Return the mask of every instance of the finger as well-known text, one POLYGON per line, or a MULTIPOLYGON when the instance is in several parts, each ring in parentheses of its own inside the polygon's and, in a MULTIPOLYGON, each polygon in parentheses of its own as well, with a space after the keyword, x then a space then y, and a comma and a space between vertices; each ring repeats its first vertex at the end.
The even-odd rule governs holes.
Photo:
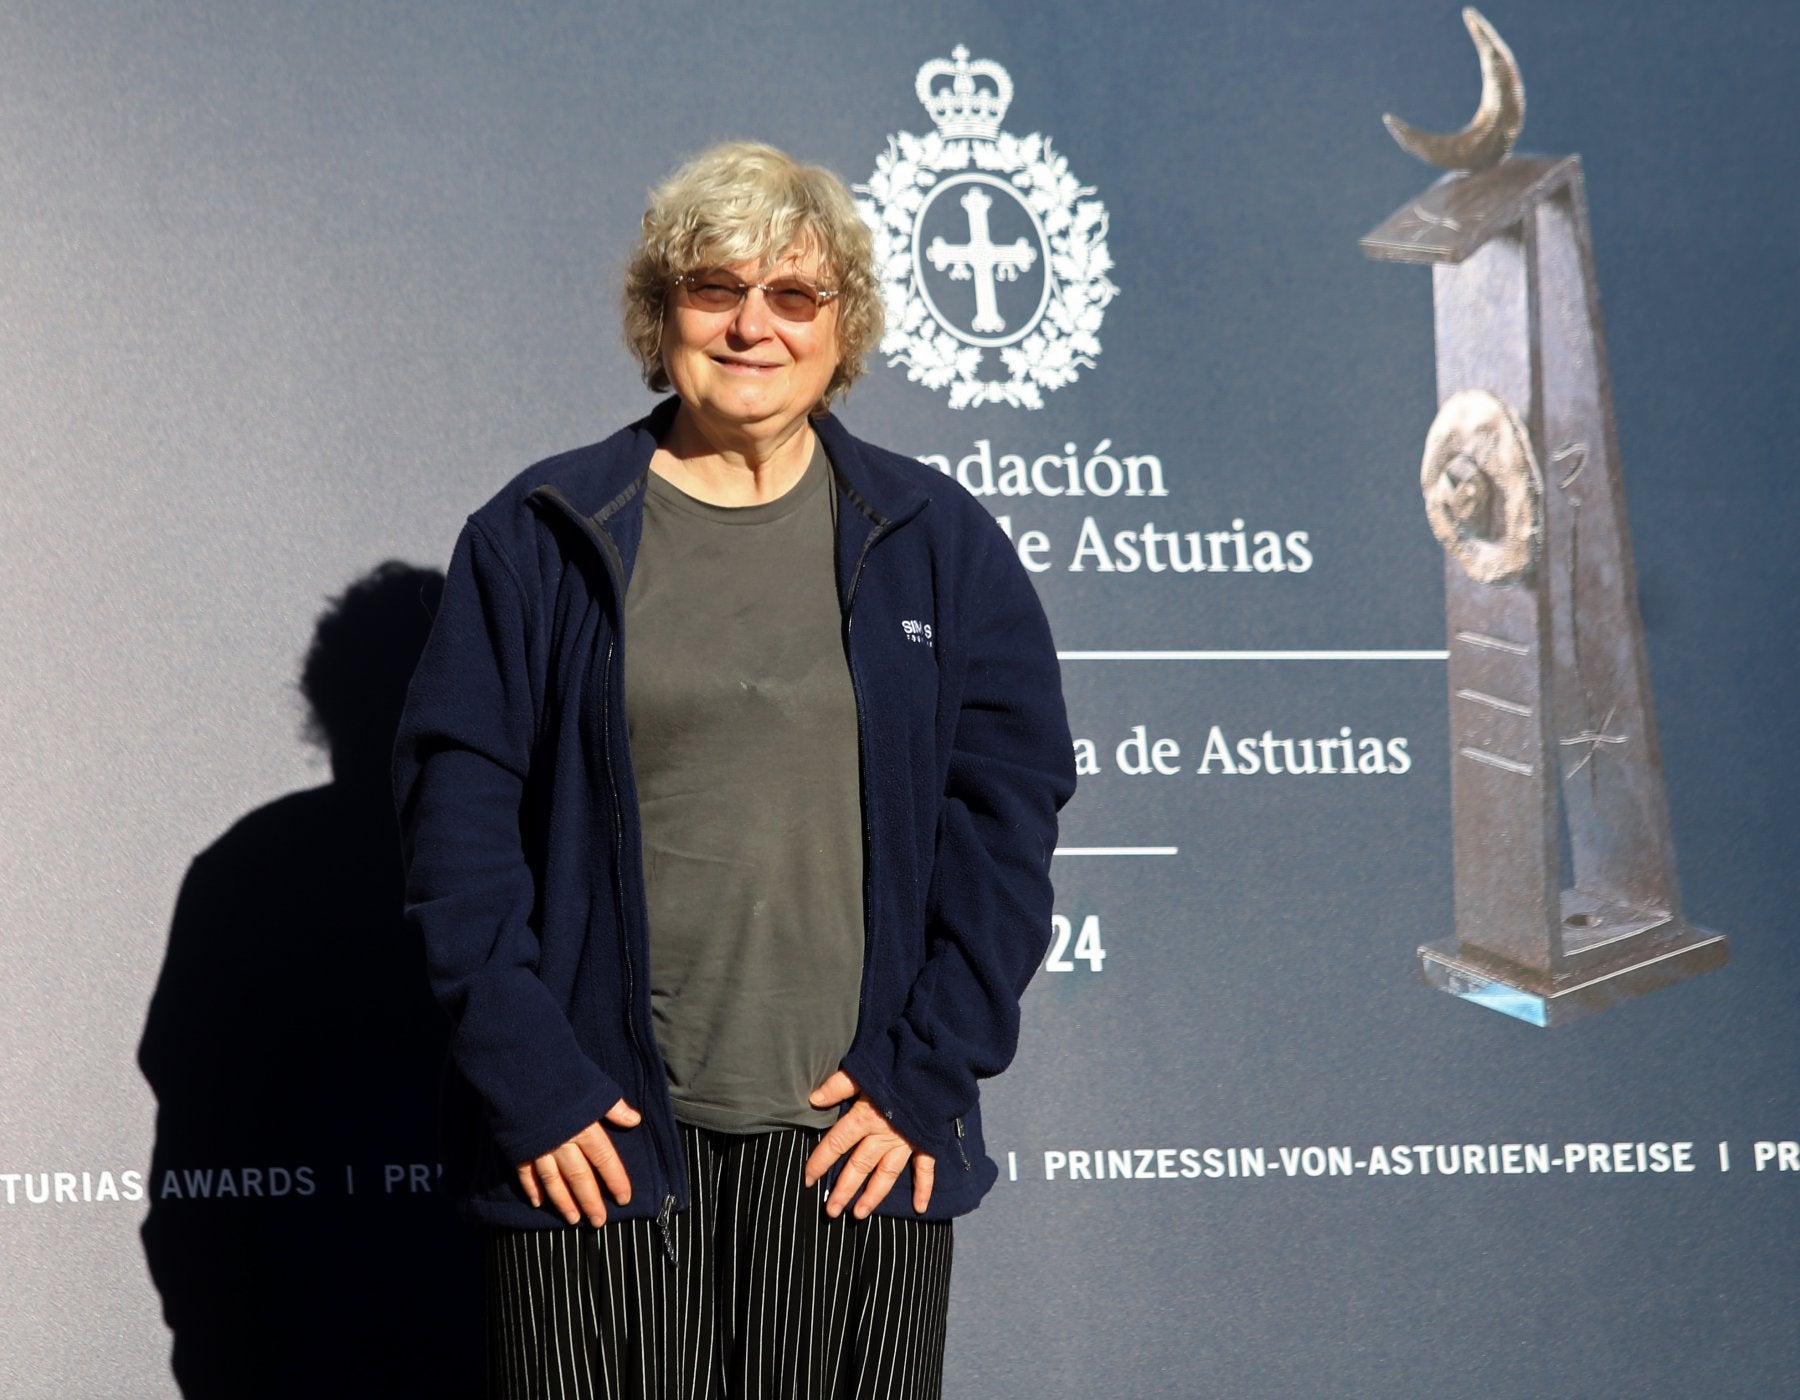
POLYGON ((621 1127, 636 1127, 641 1121, 641 1114, 621 1098, 607 1110, 604 1116, 607 1121, 621 1127))
POLYGON ((913 1205, 916 1213, 923 1214, 928 1208, 935 1179, 935 1158, 927 1154, 916 1154, 913 1158, 913 1205))
POLYGON ((857 1191, 867 1177, 867 1171, 855 1165, 853 1158, 846 1158, 825 1207, 825 1213, 830 1218, 836 1219, 854 1198, 857 1191))
POLYGON ((631 1196, 630 1180, 622 1160, 602 1129, 595 1127, 585 1131, 575 1139, 575 1143, 599 1177, 600 1181, 620 1204, 628 1204, 631 1196))
POLYGON ((523 1191, 530 1204, 535 1208, 542 1207, 542 1194, 539 1188, 533 1162, 519 1165, 516 1170, 523 1191))
POLYGON ((803 1177, 804 1185, 809 1188, 827 1174, 842 1154, 842 1150, 832 1144, 828 1136, 823 1138, 808 1158, 803 1169, 803 1177))
POLYGON ((569 1224, 578 1224, 581 1216, 564 1183, 553 1155, 538 1158, 535 1164, 536 1173, 550 1207, 569 1224))
POLYGON ((604 1223, 606 1210, 599 1184, 581 1148, 571 1142, 558 1149, 554 1155, 562 1178, 580 1211, 592 1225, 598 1226, 604 1223))
POLYGON ((830 1107, 855 1097, 859 1091, 857 1086, 847 1073, 840 1069, 835 1071, 809 1095, 809 1100, 816 1109, 830 1107))
POLYGON ((854 1214, 859 1219, 866 1219, 889 1193, 911 1155, 911 1146, 901 1143, 886 1153, 870 1177, 854 1208, 854 1214))
POLYGON ((807 1160, 804 1169, 804 1182, 808 1188, 825 1175, 844 1153, 852 1149, 867 1131, 859 1127, 855 1120, 855 1110, 850 1114, 841 1119, 828 1130, 807 1160))
POLYGON ((825 1133, 806 1164, 805 1183, 810 1186, 827 1172, 840 1157, 851 1151, 870 1133, 886 1131, 886 1124, 865 1101, 859 1101, 825 1133))
POLYGON ((864 1138, 853 1152, 845 1158, 836 1183, 827 1202, 826 1214, 835 1219, 856 1197, 858 1191, 884 1158, 881 1144, 870 1138, 864 1138))

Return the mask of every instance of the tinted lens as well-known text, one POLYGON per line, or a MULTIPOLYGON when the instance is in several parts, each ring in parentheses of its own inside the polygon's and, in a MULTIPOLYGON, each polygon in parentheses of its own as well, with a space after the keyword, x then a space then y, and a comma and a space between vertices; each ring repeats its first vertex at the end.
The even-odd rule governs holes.
POLYGON ((797 279, 780 279, 768 285, 766 293, 768 304, 773 313, 784 320, 799 322, 809 321, 815 317, 820 303, 816 291, 808 284, 797 279))
MULTIPOLYGON (((716 312, 734 309, 747 293, 747 287, 727 271, 713 269, 685 275, 677 280, 685 290, 689 304, 701 310, 716 312)), ((806 322, 815 318, 821 303, 820 293, 808 282, 792 277, 777 279, 763 288, 769 310, 780 319, 792 322, 806 322)))
POLYGON ((704 271, 689 276, 685 282, 690 303, 701 309, 711 311, 725 310, 735 307, 744 292, 743 286, 727 274, 715 271, 704 271))

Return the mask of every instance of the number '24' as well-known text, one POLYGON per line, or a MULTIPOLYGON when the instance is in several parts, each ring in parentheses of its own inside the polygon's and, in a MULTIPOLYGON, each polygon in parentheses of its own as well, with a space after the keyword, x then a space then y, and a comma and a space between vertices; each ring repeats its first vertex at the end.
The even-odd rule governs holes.
POLYGON ((1053 913, 1051 920, 1053 943, 1044 965, 1047 972, 1070 972, 1075 970, 1075 960, 1086 960, 1092 973, 1101 971, 1106 954, 1102 944, 1099 916, 1095 914, 1085 915, 1077 931, 1069 917, 1053 913), (1069 949, 1073 940, 1072 955, 1069 949))

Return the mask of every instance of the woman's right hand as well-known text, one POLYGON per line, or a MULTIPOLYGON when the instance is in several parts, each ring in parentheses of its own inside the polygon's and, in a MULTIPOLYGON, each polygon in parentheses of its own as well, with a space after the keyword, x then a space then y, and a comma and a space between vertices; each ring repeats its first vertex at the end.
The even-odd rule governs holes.
MULTIPOLYGON (((579 1223, 584 1216, 595 1227, 605 1224, 606 1208, 601 1186, 622 1206, 631 1198, 630 1182, 623 1163, 601 1123, 596 1121, 554 1150, 516 1167, 518 1177, 525 1195, 534 1207, 542 1207, 546 1200, 571 1225, 579 1223)), ((606 1122, 628 1129, 639 1124, 642 1116, 621 1098, 604 1115, 606 1122)))

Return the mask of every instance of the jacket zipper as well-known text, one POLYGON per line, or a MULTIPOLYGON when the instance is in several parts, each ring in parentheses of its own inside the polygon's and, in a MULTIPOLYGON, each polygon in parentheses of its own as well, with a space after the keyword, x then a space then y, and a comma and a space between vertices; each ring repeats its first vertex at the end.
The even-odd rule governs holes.
POLYGON ((677 1247, 674 1240, 672 1225, 672 1217, 676 1204, 674 1195, 665 1195, 656 1218, 656 1223, 663 1250, 670 1265, 677 1266, 679 1262, 677 1247))
MULTIPOLYGON (((865 539, 851 576, 844 603, 844 633, 846 656, 858 722, 859 750, 864 729, 863 700, 852 647, 854 617, 852 609, 863 569, 872 547, 893 523, 885 520, 876 524, 865 539)), ((863 1025, 872 941, 867 912, 870 906, 870 834, 867 817, 868 803, 865 796, 863 803, 865 943, 863 976, 859 985, 858 1035, 863 1025)), ((956 1149, 964 1171, 971 1171, 972 1167, 965 1149, 963 1120, 959 1117, 954 1120, 956 1149)), ((893 1114, 890 1108, 882 1110, 884 1115, 891 1123, 893 1114)))
MULTIPOLYGON (((652 1088, 642 1076, 646 1065, 654 1067, 661 1062, 646 1051, 636 1026, 637 982, 623 877, 623 807, 615 774, 609 760, 605 775, 614 818, 613 839, 612 884, 621 925, 620 949, 626 978, 626 1032, 636 1054, 640 1076, 640 1100, 648 1111, 652 1093, 667 1091, 652 1088)), ((541 493, 580 528, 597 552, 612 588, 615 605, 613 636, 609 638, 602 670, 601 726, 602 752, 610 761, 612 743, 613 661, 622 638, 624 587, 595 523, 583 517, 554 489, 540 488, 541 493)), ((674 1190, 678 1181, 658 1129, 658 1119, 646 1111, 652 1146, 668 1190, 655 1217, 662 1248, 671 1265, 679 1263, 670 1216, 679 1205, 674 1190)))
MULTIPOLYGON (((622 878, 623 856, 623 808, 610 761, 607 768, 608 784, 614 819, 613 885, 622 925, 626 917, 626 898, 622 878)), ((634 1013, 637 1001, 636 973, 629 930, 622 929, 621 950, 626 973, 627 1033, 637 1053, 640 1070, 648 1058, 637 1032, 634 1013)), ((616 617, 613 637, 609 638, 603 668, 602 729, 603 750, 610 758, 613 678, 613 662, 622 627, 622 609, 620 605, 616 617)), ((655 1218, 662 1248, 670 1264, 677 1265, 679 1261, 671 1226, 671 1218, 677 1200, 671 1192, 664 1196, 655 1218)), ((653 1130, 651 1138, 666 1181, 672 1188, 675 1181, 658 1134, 653 1130)), ((640 1077, 640 1099, 648 1103, 649 1088, 640 1077)))
MULTIPOLYGON (((861 758, 865 731, 864 702, 852 645, 854 620, 853 607, 862 572, 871 549, 888 527, 888 522, 882 521, 875 524, 864 541, 851 575, 843 605, 845 654, 856 714, 861 773, 866 775, 867 765, 861 758)), ((859 981, 857 1033, 859 1037, 863 1025, 872 956, 871 905, 871 844, 868 817, 869 804, 867 792, 862 792, 860 801, 863 848, 863 872, 864 942, 862 975, 859 981)), ((891 1107, 883 1112, 891 1122, 891 1107)))

